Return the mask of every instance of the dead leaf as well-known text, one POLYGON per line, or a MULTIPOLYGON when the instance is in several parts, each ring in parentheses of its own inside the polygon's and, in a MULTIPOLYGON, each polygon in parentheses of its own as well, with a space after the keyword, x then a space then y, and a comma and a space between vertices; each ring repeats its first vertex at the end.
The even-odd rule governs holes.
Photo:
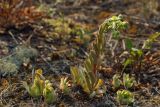
POLYGON ((5 89, 9 86, 9 82, 5 79, 2 79, 1 82, 3 88, 5 89))
POLYGON ((137 26, 136 25, 132 25, 128 31, 128 33, 133 34, 137 33, 137 26))

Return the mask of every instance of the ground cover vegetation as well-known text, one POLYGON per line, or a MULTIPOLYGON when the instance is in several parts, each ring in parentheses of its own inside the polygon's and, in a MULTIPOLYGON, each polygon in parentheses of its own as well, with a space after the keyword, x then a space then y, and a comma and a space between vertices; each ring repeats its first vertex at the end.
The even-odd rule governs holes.
POLYGON ((158 0, 149 0, 148 3, 142 0, 138 1, 134 0, 123 0, 125 1, 117 0, 48 0, 0 0, 0 106, 5 107, 74 107, 122 107, 129 106, 133 107, 137 106, 142 107, 160 107, 160 31, 159 27, 160 15, 159 17, 160 9, 158 0))

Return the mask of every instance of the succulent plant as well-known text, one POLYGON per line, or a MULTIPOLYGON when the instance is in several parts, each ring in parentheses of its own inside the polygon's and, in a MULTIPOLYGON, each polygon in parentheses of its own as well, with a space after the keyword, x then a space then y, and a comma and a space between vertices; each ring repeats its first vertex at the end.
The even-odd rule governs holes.
POLYGON ((130 91, 126 90, 120 90, 118 91, 117 92, 117 101, 121 104, 130 104, 134 102, 134 96, 130 91))
POLYGON ((97 38, 93 45, 93 49, 91 50, 89 54, 85 60, 83 66, 85 67, 78 67, 80 68, 73 67, 71 68, 71 72, 73 80, 76 84, 81 85, 84 91, 88 93, 92 97, 95 95, 105 93, 105 87, 103 83, 103 80, 99 78, 98 74, 98 70, 101 64, 104 57, 104 53, 106 44, 106 38, 104 33, 111 31, 113 36, 114 36, 118 36, 119 30, 124 30, 127 23, 123 21, 122 22, 122 18, 119 14, 119 16, 114 16, 104 21, 101 25, 98 32, 97 38), (117 34, 115 35, 115 31, 117 34))
POLYGON ((32 85, 28 85, 24 80, 23 85, 28 92, 32 97, 38 97, 42 96, 44 97, 46 102, 48 103, 52 103, 56 101, 57 96, 52 86, 52 85, 49 80, 45 80, 45 79, 42 74, 42 69, 37 69, 39 70, 36 70, 33 83, 32 85))
POLYGON ((114 88, 114 89, 119 88, 122 83, 122 81, 120 79, 120 75, 116 74, 113 76, 112 84, 114 88))
POLYGON ((60 86, 59 87, 64 94, 68 94, 72 91, 71 90, 69 86, 69 82, 67 77, 62 77, 60 82, 60 86))
POLYGON ((57 96, 54 89, 53 89, 52 85, 49 80, 46 80, 45 82, 45 86, 43 90, 43 95, 45 99, 45 100, 48 104, 53 103, 57 100, 57 96))
POLYGON ((135 83, 135 81, 134 77, 130 77, 129 74, 125 74, 124 72, 123 77, 123 83, 125 87, 126 89, 127 87, 127 89, 132 87, 135 83))
POLYGON ((26 89, 31 96, 34 97, 40 97, 43 93, 44 84, 44 80, 40 77, 42 77, 42 71, 43 70, 40 69, 36 70, 36 71, 33 83, 31 86, 29 85, 24 81, 23 84, 26 89))
POLYGON ((83 68, 81 66, 81 69, 71 68, 72 76, 73 78, 74 76, 74 80, 78 85, 82 86, 83 90, 91 96, 89 97, 93 97, 97 95, 104 94, 106 90, 105 86, 103 84, 103 80, 98 78, 98 76, 94 76, 96 75, 92 72, 88 72, 83 68), (78 71, 79 70, 81 71, 78 71))

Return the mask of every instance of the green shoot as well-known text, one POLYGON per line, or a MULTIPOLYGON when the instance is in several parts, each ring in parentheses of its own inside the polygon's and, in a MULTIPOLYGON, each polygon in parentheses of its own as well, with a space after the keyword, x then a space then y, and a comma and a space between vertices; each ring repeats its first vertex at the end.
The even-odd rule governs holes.
POLYGON ((46 102, 48 103, 52 103, 56 101, 57 95, 56 95, 51 83, 50 84, 49 80, 45 80, 45 79, 42 74, 42 70, 40 69, 36 70, 36 71, 33 83, 32 85, 28 85, 24 80, 23 85, 24 87, 32 97, 38 97, 42 96, 44 97, 46 102))
POLYGON ((124 87, 128 89, 132 87, 135 83, 135 81, 134 77, 129 77, 129 74, 125 74, 124 72, 123 77, 123 83, 124 87))
POLYGON ((104 23, 102 23, 99 29, 99 30, 96 41, 95 42, 93 45, 93 49, 91 50, 89 55, 87 57, 84 62, 84 67, 76 68, 77 67, 72 67, 71 70, 73 81, 78 85, 82 86, 83 90, 88 93, 91 97, 94 97, 96 95, 105 93, 105 88, 103 82, 103 80, 99 78, 97 69, 98 70, 101 64, 104 57, 104 53, 106 44, 106 38, 104 33, 109 32, 111 31, 114 38, 116 38, 118 37, 120 33, 119 30, 122 30, 126 28, 127 23, 123 21, 122 20, 122 16, 120 15, 118 16, 114 16, 104 21, 104 23))
POLYGON ((121 104, 128 104, 126 105, 133 103, 134 101, 134 96, 131 92, 127 90, 125 90, 119 91, 121 90, 117 91, 117 101, 121 104))
POLYGON ((122 81, 120 79, 120 75, 115 74, 113 77, 113 79, 112 84, 114 89, 115 89, 119 88, 122 83, 122 81))
POLYGON ((45 99, 45 100, 48 104, 53 103, 57 100, 57 96, 54 89, 53 89, 52 85, 49 80, 46 80, 45 82, 45 86, 43 90, 43 95, 45 99))
POLYGON ((67 77, 62 77, 60 82, 60 86, 59 87, 64 94, 68 94, 72 91, 71 90, 69 86, 69 82, 67 77))

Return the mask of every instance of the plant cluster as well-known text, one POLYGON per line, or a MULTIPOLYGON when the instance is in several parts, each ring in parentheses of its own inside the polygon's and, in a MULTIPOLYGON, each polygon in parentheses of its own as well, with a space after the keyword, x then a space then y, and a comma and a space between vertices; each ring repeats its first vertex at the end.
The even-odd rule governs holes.
MULTIPOLYGON (((98 71, 103 61, 105 49, 106 47, 110 42, 110 40, 106 40, 106 33, 111 33, 111 37, 110 39, 112 38, 118 41, 121 36, 120 34, 121 30, 125 30, 127 26, 127 22, 123 21, 123 17, 121 15, 117 16, 114 16, 104 21, 101 25, 98 32, 97 37, 95 41, 92 45, 92 48, 90 52, 86 57, 82 66, 76 67, 71 67, 71 75, 73 84, 77 86, 77 85, 82 87, 83 91, 88 94, 90 98, 103 95, 106 93, 106 88, 104 82, 100 77, 98 71)), ((56 101, 57 96, 50 82, 44 78, 42 74, 42 70, 37 70, 35 74, 35 77, 32 85, 29 85, 25 82, 23 82, 24 87, 26 88, 29 94, 33 97, 39 97, 41 96, 46 99, 44 100, 48 103, 52 103, 56 101)), ((135 78, 130 76, 127 74, 123 73, 122 72, 123 76, 121 81, 121 76, 117 74, 113 76, 113 79, 112 84, 114 89, 120 89, 120 90, 117 91, 117 98, 116 96, 117 101, 121 104, 129 104, 133 103, 134 99, 134 94, 128 90, 131 88, 135 85, 135 78), (123 87, 123 91, 119 88, 123 87)), ((126 41, 127 53, 128 51, 129 55, 128 59, 125 60, 124 65, 124 70, 127 66, 137 62, 141 61, 141 57, 143 56, 143 49, 150 47, 151 44, 159 37, 160 33, 157 33, 151 37, 146 41, 145 41, 143 46, 142 49, 137 49, 133 47, 132 42, 128 39, 124 40, 126 41)), ((59 89, 66 95, 70 94, 71 90, 70 87, 70 83, 67 77, 62 77, 60 81, 59 89)), ((61 23, 56 26, 63 26, 67 27, 68 30, 67 32, 70 33, 72 32, 72 29, 68 28, 70 26, 61 23)), ((64 29, 56 29, 56 27, 55 26, 55 30, 57 30, 57 32, 60 32, 64 29)), ((52 19, 50 23, 57 25, 56 24, 56 21, 52 23, 52 19)), ((22 56, 24 55, 19 55, 22 56)))
MULTIPOLYGON (((150 35, 148 39, 144 41, 143 46, 139 49, 134 47, 132 41, 128 38, 125 39, 125 46, 127 49, 123 53, 126 58, 124 62, 123 63, 123 67, 124 67, 121 73, 122 76, 123 74, 123 79, 121 82, 121 76, 117 74, 114 75, 113 78, 112 84, 114 89, 117 89, 121 87, 119 86, 123 86, 125 89, 117 91, 117 101, 121 104, 129 104, 133 103, 134 99, 134 97, 133 93, 128 90, 134 86, 136 82, 134 77, 130 77, 129 74, 127 74, 123 73, 126 68, 126 67, 130 66, 131 67, 133 71, 140 71, 144 62, 143 56, 144 58, 144 52, 147 50, 151 49, 153 43, 157 41, 157 39, 160 35, 160 33, 157 32, 157 33, 150 35)), ((114 38, 118 40, 121 37, 119 36, 114 36, 117 38, 114 38)), ((116 33, 114 30, 114 35, 120 34, 118 33, 116 33)))
POLYGON ((120 33, 119 30, 123 30, 125 27, 127 23, 123 21, 121 15, 119 16, 114 16, 104 21, 104 23, 100 26, 96 41, 95 42, 93 45, 93 48, 90 53, 87 57, 84 62, 84 67, 78 67, 80 68, 74 67, 71 68, 71 72, 74 82, 79 85, 82 86, 83 90, 87 93, 92 97, 96 95, 97 95, 105 93, 105 87, 103 81, 98 75, 98 70, 101 64, 104 57, 104 53, 106 44, 106 38, 104 33, 112 31, 111 32, 113 37, 117 37, 120 33))
POLYGON ((159 1, 157 0, 148 0, 147 2, 143 0, 139 0, 142 2, 142 11, 144 15, 148 18, 152 15, 158 15, 159 13, 158 14, 159 6, 159 1))
POLYGON ((24 80, 23 85, 28 92, 32 97, 38 97, 42 96, 44 97, 46 102, 48 103, 52 103, 56 101, 57 96, 54 89, 53 89, 52 85, 49 80, 45 80, 45 79, 42 74, 42 70, 41 69, 37 69, 39 70, 36 70, 33 83, 32 85, 28 85, 24 80))
POLYGON ((100 28, 99 32, 103 32, 104 30, 105 29, 106 29, 111 32, 112 35, 110 35, 109 40, 106 40, 107 45, 112 48, 111 50, 113 54, 112 54, 114 57, 114 51, 117 46, 117 45, 120 39, 121 40, 125 42, 121 42, 126 44, 123 44, 124 46, 125 51, 122 54, 123 57, 124 55, 126 59, 123 61, 123 65, 124 67, 121 74, 121 76, 126 68, 127 67, 131 65, 133 71, 140 71, 142 66, 144 54, 144 50, 149 49, 150 49, 153 43, 157 41, 157 39, 160 35, 160 33, 157 32, 157 33, 150 35, 148 39, 145 42, 144 40, 143 46, 139 49, 134 47, 132 42, 129 38, 125 38, 125 40, 120 33, 121 30, 125 30, 128 26, 127 22, 123 21, 124 22, 120 21, 124 18, 121 15, 117 16, 113 16, 105 21, 104 22, 102 25, 103 28, 102 29, 100 28), (110 44, 112 44, 111 40, 115 42, 114 46, 110 46, 110 44))
POLYGON ((117 16, 113 16, 105 21, 103 25, 101 25, 105 28, 103 29, 101 29, 103 30, 99 32, 102 32, 104 29, 109 30, 107 31, 111 31, 112 35, 112 36, 114 39, 118 39, 120 36, 120 32, 121 30, 125 30, 128 26, 128 23, 126 21, 122 21, 123 17, 124 16, 121 15, 117 16), (107 23, 107 25, 104 24, 107 23), (106 28, 104 27, 107 26, 106 28))
POLYGON ((36 7, 32 5, 32 0, 26 0, 28 1, 24 0, 0 0, 0 24, 1 32, 4 32, 7 28, 14 27, 18 27, 18 26, 26 24, 35 22, 37 20, 41 19, 43 15, 42 12, 37 11, 36 7), (25 5, 26 4, 28 5, 25 5))
POLYGON ((123 76, 123 80, 120 79, 120 75, 116 74, 113 76, 112 84, 114 89, 116 89, 120 87, 122 84, 124 87, 124 88, 128 89, 133 87, 135 83, 135 78, 134 77, 130 77, 129 74, 125 74, 124 72, 123 76))
POLYGON ((117 101, 122 104, 129 104, 133 103, 134 99, 134 97, 133 93, 132 93, 128 90, 126 89, 129 89, 133 87, 135 83, 135 81, 134 77, 130 77, 129 74, 125 74, 124 72, 123 77, 123 81, 120 80, 120 75, 116 74, 113 76, 113 79, 112 84, 114 89, 116 89, 120 88, 121 85, 123 85, 125 89, 126 90, 118 90, 117 93, 117 101))
POLYGON ((4 76, 9 74, 10 76, 10 74, 15 75, 18 73, 18 69, 16 65, 16 64, 13 63, 4 59, 0 59, 0 75, 3 75, 4 76))
POLYGON ((0 60, 0 75, 4 76, 9 75, 15 75, 17 74, 20 67, 23 63, 27 64, 31 61, 29 60, 35 58, 38 54, 37 50, 31 47, 24 45, 20 45, 18 46, 13 49, 13 53, 9 56, 5 57, 1 59, 0 60))
POLYGON ((75 36, 72 38, 74 42, 81 44, 82 44, 90 40, 90 35, 87 35, 88 31, 89 33, 88 27, 78 23, 76 23, 72 20, 69 18, 59 17, 61 18, 51 19, 44 19, 44 22, 49 24, 49 25, 53 27, 52 31, 47 32, 47 35, 50 37, 56 38, 60 38, 60 39, 64 40, 71 37, 71 36, 75 36))
POLYGON ((148 39, 144 41, 142 47, 140 49, 133 47, 132 40, 131 42, 128 38, 126 41, 126 46, 128 50, 124 52, 126 57, 128 54, 128 56, 124 62, 123 63, 124 68, 123 69, 122 74, 123 72, 127 66, 132 65, 132 68, 133 70, 136 69, 140 71, 142 67, 140 66, 142 66, 144 61, 143 60, 144 55, 144 51, 147 50, 151 49, 153 43, 157 41, 158 37, 160 37, 160 33, 158 32, 155 33, 151 35, 150 35, 148 39))

